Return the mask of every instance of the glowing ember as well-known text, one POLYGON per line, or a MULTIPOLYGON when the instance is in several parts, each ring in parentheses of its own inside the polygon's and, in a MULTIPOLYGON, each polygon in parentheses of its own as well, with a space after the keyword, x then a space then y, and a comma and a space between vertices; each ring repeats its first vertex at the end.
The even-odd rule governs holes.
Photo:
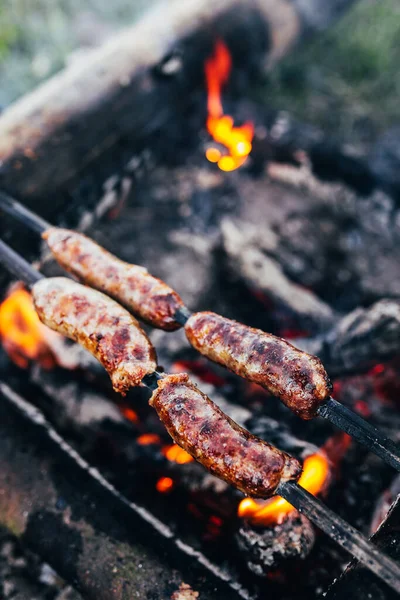
POLYGON ((30 361, 35 360, 39 362, 42 367, 49 369, 55 366, 56 362, 53 354, 47 344, 46 339, 48 330, 40 321, 35 310, 31 296, 25 289, 17 288, 6 298, 0 306, 0 336, 4 349, 13 361, 21 368, 27 368, 30 361))
POLYGON ((157 481, 156 485, 156 489, 161 493, 167 493, 171 491, 174 485, 174 484, 173 480, 169 477, 162 477, 157 481))
MULTIPOLYGON (((246 498, 240 502, 238 509, 238 516, 249 519, 253 524, 262 525, 268 525, 272 523, 281 523, 284 519, 286 515, 295 510, 292 505, 281 497, 277 497, 267 501, 258 501, 250 498, 246 498)), ((298 483, 313 495, 318 494, 323 488, 326 481, 329 475, 329 464, 327 458, 322 454, 313 454, 305 459, 303 467, 303 472, 298 483)))
POLYGON ((136 440, 140 445, 144 445, 159 444, 161 443, 161 438, 156 434, 151 433, 147 433, 139 436, 136 440))
POLYGON ((205 62, 205 73, 208 96, 207 108, 208 107, 207 129, 215 141, 226 148, 225 155, 217 148, 211 147, 206 150, 206 158, 211 162, 216 163, 222 171, 232 171, 243 165, 251 151, 254 128, 251 122, 235 128, 233 117, 224 114, 221 98, 221 89, 228 80, 230 75, 232 63, 228 48, 220 39, 216 44, 214 54, 205 62))
POLYGON ((123 415, 130 421, 134 423, 136 423, 140 420, 136 412, 131 408, 127 406, 121 406, 119 407, 123 415))
POLYGON ((373 375, 377 375, 382 374, 385 370, 385 366, 386 365, 378 363, 380 364, 377 364, 373 367, 370 369, 369 374, 373 375))
POLYGON ((191 455, 190 455, 184 450, 174 443, 173 445, 167 446, 163 448, 162 452, 167 459, 172 462, 179 464, 185 464, 193 461, 194 460, 191 455))

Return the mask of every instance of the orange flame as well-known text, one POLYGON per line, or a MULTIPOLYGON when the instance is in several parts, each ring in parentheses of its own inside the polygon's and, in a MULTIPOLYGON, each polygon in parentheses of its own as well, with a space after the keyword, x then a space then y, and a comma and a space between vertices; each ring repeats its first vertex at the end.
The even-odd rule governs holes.
POLYGON ((35 310, 31 296, 28 291, 22 288, 16 288, 3 302, 0 306, 0 336, 4 349, 13 361, 21 368, 28 368, 30 360, 36 360, 40 363, 42 367, 50 369, 56 364, 54 356, 46 342, 46 338, 47 330, 40 321, 35 310))
MULTIPOLYGON (((253 524, 262 525, 268 525, 272 523, 282 523, 286 515, 295 510, 294 507, 281 497, 277 497, 270 500, 264 501, 259 501, 248 498, 243 499, 239 504, 238 511, 239 516, 250 520, 253 524)), ((322 454, 314 454, 307 457, 304 462, 303 468, 303 472, 299 480, 299 484, 312 494, 316 495, 322 490, 329 476, 329 464, 327 458, 322 454)))
POLYGON ((161 493, 167 493, 171 491, 174 485, 174 484, 173 480, 169 477, 162 477, 157 481, 156 485, 156 489, 161 493))
POLYGON ((173 444, 169 446, 165 446, 162 450, 163 455, 170 461, 179 464, 184 464, 194 461, 193 457, 184 450, 177 445, 173 444))
POLYGON ((206 157, 210 162, 217 163, 219 168, 224 171, 232 171, 243 165, 251 151, 254 131, 253 124, 249 122, 235 128, 233 117, 224 114, 221 98, 221 90, 223 85, 227 83, 231 71, 232 63, 228 48, 222 41, 218 40, 215 47, 214 54, 205 62, 205 73, 208 96, 207 106, 208 108, 207 129, 215 141, 226 147, 228 153, 223 155, 218 148, 211 147, 206 152, 206 157))

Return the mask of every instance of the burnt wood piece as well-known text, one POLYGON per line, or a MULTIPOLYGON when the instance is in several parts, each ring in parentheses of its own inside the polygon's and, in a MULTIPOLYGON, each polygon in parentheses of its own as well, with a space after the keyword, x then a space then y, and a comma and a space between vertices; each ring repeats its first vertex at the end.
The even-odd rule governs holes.
MULTIPOLYGON (((331 588, 326 597, 329 600, 338 600, 344 598, 350 598, 353 600, 365 600, 365 598, 372 598, 375 600, 394 600, 399 596, 374 575, 356 561, 352 561, 344 573, 331 588)), ((371 540, 383 551, 394 559, 400 560, 400 496, 398 496, 377 532, 372 536, 371 540)))
POLYGON ((368 308, 358 308, 339 320, 335 327, 326 333, 314 338, 306 338, 294 340, 294 345, 320 358, 330 375, 337 376, 349 373, 357 373, 367 369, 377 362, 393 358, 400 353, 400 300, 380 300, 368 308))
MULTIPOLYGON (((203 61, 210 53, 217 37, 224 37, 231 49, 235 67, 244 73, 253 73, 270 66, 288 51, 303 33, 327 27, 354 0, 219 0, 194 0, 190 2, 174 1, 157 4, 145 17, 81 61, 63 71, 6 110, 0 117, 0 185, 9 192, 27 200, 32 205, 42 195, 50 196, 62 188, 86 166, 117 143, 123 141, 142 148, 152 135, 167 131, 172 120, 187 128, 188 117, 185 111, 193 102, 193 92, 204 92, 203 61)), ((42 215, 49 216, 61 201, 62 195, 55 197, 51 207, 37 201, 36 208, 42 215)))
POLYGON ((86 598, 96 600, 124 600, 135 597, 146 598, 168 598, 183 580, 189 582, 195 591, 201 586, 201 596, 207 599, 246 597, 243 590, 233 589, 218 571, 207 566, 207 561, 202 555, 190 553, 182 542, 166 527, 145 510, 127 501, 75 452, 62 439, 46 422, 42 414, 2 384, 0 391, 0 524, 6 526, 25 544, 53 567, 63 578, 72 583, 86 598))
MULTIPOLYGON (((273 254, 288 277, 304 286, 313 290, 315 294, 341 312, 347 312, 359 306, 368 306, 383 298, 400 298, 400 281, 398 277, 400 226, 396 202, 378 189, 367 197, 361 198, 341 184, 322 184, 306 169, 290 168, 286 165, 275 165, 274 171, 287 172, 286 185, 302 189, 305 200, 288 215, 276 222, 274 231, 278 241, 273 254), (310 200, 317 198, 320 204, 312 204, 310 200)), ((280 183, 285 183, 284 178, 279 177, 280 183)), ((269 170, 271 176, 271 164, 269 170)))
POLYGON ((228 265, 233 273, 240 278, 252 289, 263 293, 279 307, 285 307, 289 314, 294 315, 299 322, 314 331, 328 328, 332 326, 335 320, 335 314, 328 304, 316 296, 313 292, 290 280, 286 275, 280 264, 272 255, 278 244, 278 239, 275 233, 267 227, 259 228, 250 224, 236 223, 232 219, 225 218, 222 224, 222 244, 228 260, 228 265))

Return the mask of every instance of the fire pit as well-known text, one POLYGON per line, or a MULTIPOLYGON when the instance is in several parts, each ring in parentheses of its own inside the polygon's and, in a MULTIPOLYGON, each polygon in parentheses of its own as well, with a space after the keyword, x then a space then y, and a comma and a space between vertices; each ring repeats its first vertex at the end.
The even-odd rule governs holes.
MULTIPOLYGON (((132 30, 120 37, 91 57, 81 69, 62 74, 0 117, 1 186, 54 225, 77 228, 122 259, 144 267, 176 289, 192 311, 209 310, 292 341, 295 346, 320 357, 334 381, 334 397, 398 443, 398 406, 400 306, 397 273, 398 256, 396 199, 383 193, 384 183, 362 161, 346 155, 341 147, 332 148, 321 134, 249 101, 243 91, 266 62, 271 66, 312 23, 290 3, 236 2, 174 4, 155 12, 132 30), (71 101, 84 84, 87 95, 71 101)), ((41 326, 27 291, 20 285, 7 289, 9 278, 1 271, 3 299, 0 309, 1 420, 0 521, 89 598, 210 598, 261 598, 271 593, 282 600, 320 596, 342 572, 349 556, 283 499, 255 500, 244 496, 203 469, 186 451, 173 444, 148 403, 148 391, 132 388, 124 399, 114 392, 101 366, 79 347, 41 326)), ((253 433, 302 460, 305 468, 299 483, 368 537, 385 517, 381 499, 394 496, 396 471, 322 418, 303 422, 260 387, 241 379, 202 357, 190 346, 182 331, 170 332, 146 328, 165 372, 186 373, 232 418, 253 433)), ((46 276, 64 274, 45 246, 39 247, 38 236, 2 213, 1 236, 26 257, 31 258, 46 276)), ((335 598, 351 589, 352 597, 365 597, 365 581, 347 574, 329 593, 335 598)), ((381 549, 398 559, 395 508, 386 523, 381 549)), ((383 599, 395 594, 374 575, 371 583, 383 599)), ((331 2, 331 16, 341 3, 331 2)))

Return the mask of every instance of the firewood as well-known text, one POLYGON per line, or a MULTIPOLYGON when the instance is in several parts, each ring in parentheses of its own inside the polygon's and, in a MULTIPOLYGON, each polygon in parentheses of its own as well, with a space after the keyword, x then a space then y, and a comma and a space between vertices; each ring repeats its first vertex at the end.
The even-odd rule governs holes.
MULTIPOLYGON (((188 125, 185 110, 193 101, 193 91, 204 89, 203 64, 217 37, 224 37, 232 48, 235 65, 244 71, 269 68, 290 49, 304 33, 326 27, 354 0, 310 0, 300 3, 287 0, 195 0, 189 2, 176 1, 157 4, 141 21, 115 36, 112 40, 57 75, 5 111, 0 118, 0 184, 8 191, 22 198, 50 195, 62 188, 87 165, 121 141, 143 147, 144 143, 173 121, 182 122, 182 129, 188 125)), ((61 199, 56 197, 48 214, 61 199)))

